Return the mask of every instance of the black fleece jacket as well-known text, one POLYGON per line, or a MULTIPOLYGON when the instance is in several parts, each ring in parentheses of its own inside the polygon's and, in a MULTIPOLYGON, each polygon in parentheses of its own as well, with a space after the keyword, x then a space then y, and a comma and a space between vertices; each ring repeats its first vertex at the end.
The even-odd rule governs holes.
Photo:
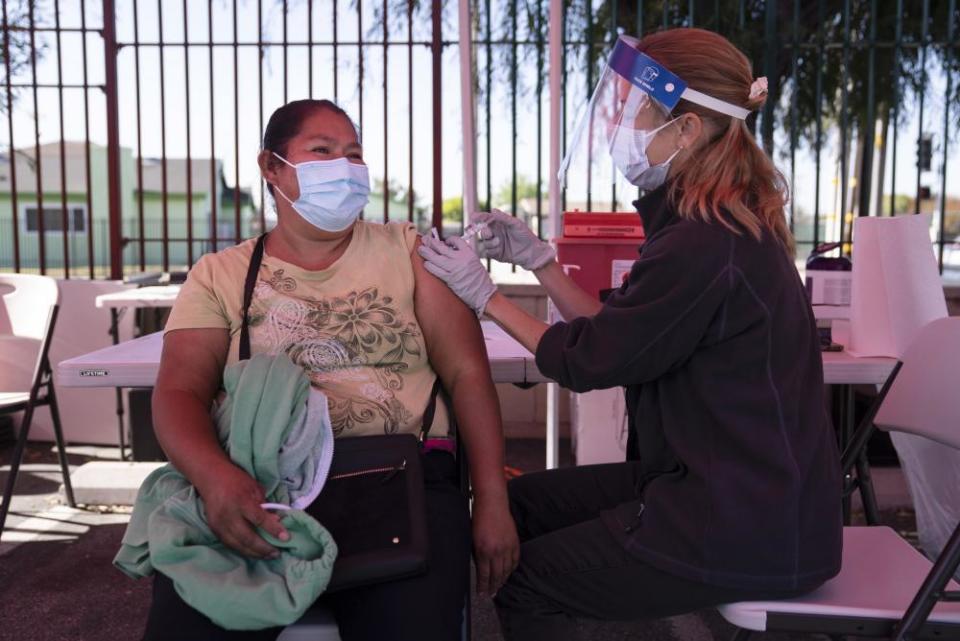
POLYGON ((825 409, 821 355, 811 307, 793 262, 770 235, 759 242, 747 233, 737 234, 718 223, 681 219, 669 203, 667 184, 634 203, 643 219, 647 239, 626 283, 611 295, 597 315, 551 326, 541 340, 535 357, 540 371, 575 392, 625 386, 631 449, 642 464, 643 478, 635 500, 604 513, 602 519, 625 548, 652 565, 673 574, 714 585, 744 588, 796 589, 813 588, 839 572, 842 540, 839 461, 835 436, 825 409))

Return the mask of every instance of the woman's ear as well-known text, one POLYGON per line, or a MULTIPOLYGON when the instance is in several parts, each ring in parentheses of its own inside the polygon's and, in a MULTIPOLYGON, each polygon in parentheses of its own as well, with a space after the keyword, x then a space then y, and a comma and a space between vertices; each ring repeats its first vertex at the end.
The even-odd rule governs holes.
POLYGON ((276 185, 278 181, 277 170, 277 165, 279 162, 270 150, 261 150, 258 155, 258 163, 264 180, 271 185, 276 185))

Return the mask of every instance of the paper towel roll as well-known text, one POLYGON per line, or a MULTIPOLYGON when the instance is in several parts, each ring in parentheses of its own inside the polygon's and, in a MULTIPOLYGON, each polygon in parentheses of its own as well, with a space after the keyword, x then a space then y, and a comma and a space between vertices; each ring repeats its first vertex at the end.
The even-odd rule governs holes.
POLYGON ((854 244, 849 352, 857 356, 886 356, 899 358, 920 328, 932 321, 947 315, 945 296, 929 234, 931 214, 883 218, 861 217, 854 221, 854 244))

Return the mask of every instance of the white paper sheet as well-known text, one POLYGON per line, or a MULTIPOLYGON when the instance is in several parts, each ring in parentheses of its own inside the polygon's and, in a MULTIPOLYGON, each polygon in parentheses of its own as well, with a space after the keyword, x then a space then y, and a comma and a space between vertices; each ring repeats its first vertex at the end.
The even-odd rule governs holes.
POLYGON ((929 235, 931 215, 923 214, 885 218, 857 218, 854 223, 854 240, 853 273, 849 351, 856 356, 886 356, 899 358, 918 330, 929 322, 947 315, 945 297, 929 235))

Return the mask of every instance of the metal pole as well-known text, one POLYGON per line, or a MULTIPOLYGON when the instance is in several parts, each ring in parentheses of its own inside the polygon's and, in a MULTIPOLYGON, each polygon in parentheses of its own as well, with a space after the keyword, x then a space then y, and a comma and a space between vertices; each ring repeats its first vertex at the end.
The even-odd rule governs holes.
POLYGON ((472 17, 468 0, 459 0, 459 42, 463 157, 463 226, 468 224, 473 213, 477 211, 476 158, 474 89, 473 76, 472 17))
POLYGON ((102 5, 105 70, 106 115, 107 125, 108 207, 111 268, 111 279, 117 280, 122 279, 123 273, 122 257, 123 241, 121 230, 121 206, 119 116, 117 76, 117 48, 115 6, 113 0, 103 0, 102 5))
POLYGON ((432 227, 442 228, 442 103, 441 99, 442 81, 442 0, 432 0, 431 10, 432 18, 432 39, 431 43, 432 63, 432 77, 433 161, 433 200, 432 227))
POLYGON ((552 238, 559 238, 561 234, 561 196, 558 177, 561 158, 561 109, 562 93, 561 89, 562 59, 562 31, 563 9, 562 0, 550 0, 549 25, 549 87, 550 99, 549 110, 550 124, 549 177, 548 188, 552 238))
MULTIPOLYGON (((561 87, 563 23, 563 0, 550 0, 549 25, 549 68, 550 114, 549 183, 549 213, 551 220, 552 238, 557 239, 562 235, 561 218, 561 193, 559 185, 559 173, 561 157, 561 106, 562 96, 561 87)), ((546 469, 556 468, 558 464, 559 438, 559 386, 555 383, 547 383, 546 469)))

